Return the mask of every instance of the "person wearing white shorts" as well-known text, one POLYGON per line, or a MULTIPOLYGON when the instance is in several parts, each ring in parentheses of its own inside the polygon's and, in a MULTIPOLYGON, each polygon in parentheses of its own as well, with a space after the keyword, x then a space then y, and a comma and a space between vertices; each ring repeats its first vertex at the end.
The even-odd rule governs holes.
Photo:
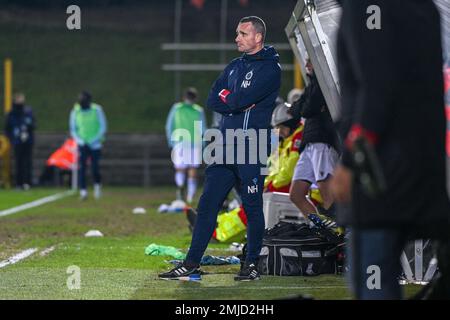
POLYGON ((206 122, 203 108, 196 103, 198 93, 195 88, 189 88, 185 90, 182 101, 173 105, 167 118, 166 125, 166 134, 169 147, 172 148, 171 157, 175 170, 175 181, 177 188, 177 200, 186 201, 189 205, 193 200, 197 187, 197 170, 200 166, 202 157, 202 135, 206 128, 206 122), (184 192, 186 183, 187 185, 186 196, 184 196, 184 192))
POLYGON ((301 154, 299 159, 295 168, 293 179, 294 181, 301 180, 309 183, 310 184, 317 184, 326 180, 331 175, 332 175, 338 161, 339 155, 332 146, 324 143, 310 143, 305 148, 301 154))
MULTIPOLYGON (((308 143, 301 154, 294 171, 293 180, 290 191, 290 195, 291 199, 305 216, 309 217, 310 214, 318 214, 319 210, 315 206, 307 197, 308 193, 312 185, 317 185, 323 200, 323 211, 328 213, 326 217, 318 215, 322 220, 329 218, 334 214, 326 212, 333 204, 333 198, 329 186, 330 179, 339 160, 339 156, 336 150, 330 145, 323 143, 308 143)), ((333 228, 336 225, 332 223, 333 228)))
POLYGON ((338 138, 336 130, 317 79, 314 73, 311 61, 308 59, 306 65, 307 74, 310 80, 310 84, 305 89, 304 93, 299 100, 293 103, 291 110, 292 114, 296 117, 305 119, 305 125, 302 142, 300 148, 300 156, 295 169, 290 190, 290 199, 299 209, 304 215, 310 219, 313 223, 325 225, 330 221, 328 217, 333 216, 333 210, 332 206, 334 201, 330 188, 330 181, 339 158, 337 150, 338 146, 338 138), (312 185, 318 185, 323 202, 322 207, 318 209, 308 198, 307 196, 312 185), (319 214, 319 212, 326 215, 319 214))
POLYGON ((190 168, 198 169, 201 163, 202 149, 200 146, 192 146, 191 144, 187 144, 179 143, 173 147, 171 156, 172 160, 175 170, 186 170, 190 168))

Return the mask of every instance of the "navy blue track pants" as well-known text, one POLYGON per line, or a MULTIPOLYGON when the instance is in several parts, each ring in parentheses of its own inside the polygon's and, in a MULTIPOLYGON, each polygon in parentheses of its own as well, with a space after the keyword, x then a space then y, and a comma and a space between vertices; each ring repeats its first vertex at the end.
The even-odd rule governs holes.
POLYGON ((233 187, 236 187, 241 197, 248 221, 247 230, 247 252, 246 263, 253 263, 257 262, 261 248, 265 225, 263 210, 263 202, 262 198, 264 183, 264 176, 261 176, 261 165, 255 164, 236 165, 220 164, 214 164, 206 168, 204 190, 199 202, 197 210, 197 217, 196 224, 194 229, 190 248, 186 258, 187 264, 199 264, 216 227, 217 215, 226 197, 233 187))

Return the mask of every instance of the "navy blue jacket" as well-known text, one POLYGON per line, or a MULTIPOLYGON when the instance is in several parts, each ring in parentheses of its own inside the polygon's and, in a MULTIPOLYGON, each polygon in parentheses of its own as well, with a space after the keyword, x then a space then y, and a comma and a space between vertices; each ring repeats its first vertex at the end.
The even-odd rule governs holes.
POLYGON ((270 124, 272 112, 275 107, 275 101, 279 93, 281 82, 281 68, 279 62, 279 55, 273 47, 265 47, 260 51, 253 55, 246 54, 233 60, 225 69, 218 79, 214 83, 210 91, 207 103, 207 107, 223 115, 219 128, 224 133, 226 129, 270 129, 270 124), (225 102, 218 96, 224 88, 230 92, 226 97, 225 102), (245 111, 254 104, 255 107, 245 111))
POLYGON ((13 106, 12 110, 8 113, 7 117, 6 122, 5 132, 10 141, 12 145, 27 144, 33 144, 34 140, 35 120, 31 108, 27 106, 21 107, 17 107, 13 106))

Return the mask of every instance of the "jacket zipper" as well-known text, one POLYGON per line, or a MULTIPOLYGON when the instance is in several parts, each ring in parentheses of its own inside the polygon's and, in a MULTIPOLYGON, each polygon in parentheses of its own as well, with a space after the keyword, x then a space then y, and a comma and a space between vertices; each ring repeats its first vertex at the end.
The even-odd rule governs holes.
POLYGON ((248 113, 248 111, 246 111, 244 117, 243 124, 242 128, 245 133, 246 131, 245 124, 247 119, 248 113))
POLYGON ((245 113, 243 124, 243 129, 244 133, 246 133, 248 129, 248 124, 250 116, 251 108, 249 111, 248 109, 245 113))

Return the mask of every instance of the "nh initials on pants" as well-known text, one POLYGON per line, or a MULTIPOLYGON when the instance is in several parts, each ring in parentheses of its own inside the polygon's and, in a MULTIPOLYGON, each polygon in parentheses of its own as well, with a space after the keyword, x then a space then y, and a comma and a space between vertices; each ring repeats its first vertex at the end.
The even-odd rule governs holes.
POLYGON ((251 194, 249 193, 253 194, 258 193, 258 186, 256 185, 252 186, 249 186, 248 189, 248 193, 251 194))

